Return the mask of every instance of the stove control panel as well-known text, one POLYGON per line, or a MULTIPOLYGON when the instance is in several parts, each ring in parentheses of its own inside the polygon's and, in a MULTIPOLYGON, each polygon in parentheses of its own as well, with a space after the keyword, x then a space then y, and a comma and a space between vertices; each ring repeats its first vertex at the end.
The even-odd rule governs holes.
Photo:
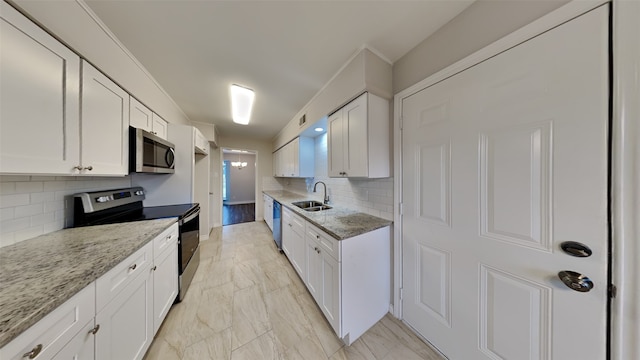
POLYGON ((123 205, 138 202, 142 202, 145 198, 145 193, 143 188, 139 187, 134 187, 132 188, 118 189, 103 191, 90 192, 75 194, 74 197, 81 199, 82 208, 77 209, 77 211, 81 211, 85 214, 112 208, 123 205))

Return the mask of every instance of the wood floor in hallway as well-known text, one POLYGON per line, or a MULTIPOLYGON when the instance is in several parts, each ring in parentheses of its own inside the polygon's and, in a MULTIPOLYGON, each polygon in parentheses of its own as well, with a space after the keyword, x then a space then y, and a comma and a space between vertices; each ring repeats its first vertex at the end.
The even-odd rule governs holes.
POLYGON ((252 222, 216 228, 208 240, 201 242, 201 264, 183 302, 173 306, 146 355, 145 360, 248 359, 252 360, 287 359, 322 360, 357 359, 378 360, 387 359, 410 360, 414 359, 441 360, 440 356, 411 332, 405 325, 388 314, 348 348, 337 338, 303 283, 284 255, 277 251, 268 228, 264 222, 252 222))
POLYGON ((223 226, 255 221, 255 203, 250 203, 248 204, 241 204, 229 205, 223 204, 222 214, 223 222, 223 226))

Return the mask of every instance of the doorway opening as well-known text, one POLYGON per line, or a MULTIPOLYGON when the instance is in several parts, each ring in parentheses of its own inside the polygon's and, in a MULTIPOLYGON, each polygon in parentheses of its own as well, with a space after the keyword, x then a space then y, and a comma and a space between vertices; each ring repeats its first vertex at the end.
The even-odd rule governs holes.
POLYGON ((250 150, 246 150, 223 148, 222 175, 222 226, 255 221, 256 186, 257 158, 257 152, 250 150))

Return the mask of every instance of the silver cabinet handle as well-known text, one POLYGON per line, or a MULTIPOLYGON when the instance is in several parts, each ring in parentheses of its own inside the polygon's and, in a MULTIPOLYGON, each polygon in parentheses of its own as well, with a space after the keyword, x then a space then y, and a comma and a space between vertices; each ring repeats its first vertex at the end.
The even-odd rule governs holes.
POLYGON ((157 269, 157 266, 154 265, 152 269, 154 271, 158 270, 157 269))
POLYGON ((28 357, 29 359, 33 359, 37 357, 40 353, 42 350, 43 346, 42 344, 38 344, 30 351, 22 355, 24 356, 21 356, 24 358, 28 357))
POLYGON ((130 270, 135 270, 137 266, 138 265, 134 263, 134 264, 129 267, 130 270))
POLYGON ((84 168, 82 166, 78 165, 73 168, 79 171, 80 171, 84 168))
POLYGON ((95 335, 99 330, 100 329, 100 325, 98 324, 96 324, 95 327, 88 331, 90 332, 87 333, 95 335))

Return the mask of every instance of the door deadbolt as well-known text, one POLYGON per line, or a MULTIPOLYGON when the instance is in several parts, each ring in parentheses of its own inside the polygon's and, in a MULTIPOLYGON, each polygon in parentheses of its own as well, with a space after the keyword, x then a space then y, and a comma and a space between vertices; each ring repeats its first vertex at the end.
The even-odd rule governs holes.
POLYGON ((592 251, 589 247, 584 244, 578 242, 572 241, 565 241, 560 244, 562 250, 566 253, 572 256, 577 257, 588 257, 592 255, 592 251))

